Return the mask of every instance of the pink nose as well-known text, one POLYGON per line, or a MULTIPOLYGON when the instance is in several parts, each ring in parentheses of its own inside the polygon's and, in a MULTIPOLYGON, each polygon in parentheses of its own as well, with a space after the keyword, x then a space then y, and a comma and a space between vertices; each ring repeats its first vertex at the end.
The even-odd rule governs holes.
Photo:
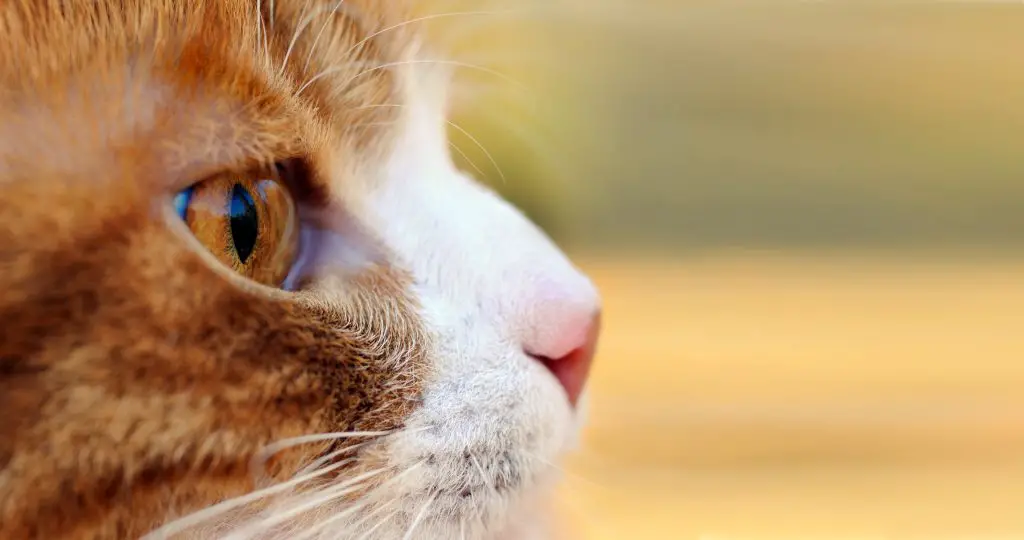
POLYGON ((574 328, 566 328, 564 335, 575 336, 574 343, 567 354, 554 358, 528 351, 531 356, 547 368, 555 377, 566 392, 570 405, 575 407, 586 384, 596 351, 596 347, 600 330, 600 313, 574 328))

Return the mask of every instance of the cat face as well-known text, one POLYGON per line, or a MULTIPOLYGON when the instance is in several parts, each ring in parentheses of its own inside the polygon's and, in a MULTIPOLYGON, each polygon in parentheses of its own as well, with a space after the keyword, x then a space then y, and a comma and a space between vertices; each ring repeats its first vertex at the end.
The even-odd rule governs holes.
POLYGON ((521 537, 540 520, 533 506, 553 476, 553 463, 575 439, 578 401, 593 352, 599 307, 596 291, 544 235, 510 206, 455 168, 449 157, 446 134, 447 66, 422 43, 405 5, 373 0, 280 0, 73 2, 23 0, 0 5, 0 213, 0 473, 0 537, 113 537, 178 534, 240 538, 476 538, 521 537))

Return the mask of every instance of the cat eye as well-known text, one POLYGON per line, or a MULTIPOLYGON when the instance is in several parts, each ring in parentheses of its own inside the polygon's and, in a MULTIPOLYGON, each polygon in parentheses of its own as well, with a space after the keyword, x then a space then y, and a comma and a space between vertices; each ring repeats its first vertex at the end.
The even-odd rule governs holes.
POLYGON ((299 250, 299 226, 296 206, 288 190, 287 178, 291 172, 287 164, 275 164, 242 172, 224 173, 203 180, 179 192, 174 199, 175 210, 198 241, 224 264, 246 278, 268 286, 281 286, 293 266, 299 250))

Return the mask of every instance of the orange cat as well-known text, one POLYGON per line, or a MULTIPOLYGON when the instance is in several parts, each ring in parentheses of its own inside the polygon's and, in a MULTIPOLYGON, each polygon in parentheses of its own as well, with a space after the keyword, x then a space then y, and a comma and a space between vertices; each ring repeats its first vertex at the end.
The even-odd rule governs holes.
POLYGON ((427 50, 403 3, 387 0, 8 0, 0 3, 0 527, 0 538, 168 538, 523 538, 544 536, 543 517, 530 508, 553 478, 552 464, 573 440, 579 419, 575 409, 592 358, 599 301, 591 284, 520 214, 452 166, 445 134, 447 72, 427 50))

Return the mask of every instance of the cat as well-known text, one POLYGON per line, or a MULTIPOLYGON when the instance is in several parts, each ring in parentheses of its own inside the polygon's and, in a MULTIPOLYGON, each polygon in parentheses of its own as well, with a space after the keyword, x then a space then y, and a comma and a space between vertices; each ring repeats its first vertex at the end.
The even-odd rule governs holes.
POLYGON ((600 327, 600 299, 594 285, 522 214, 452 164, 445 132, 452 64, 432 53, 406 2, 386 0, 7 0, 0 4, 0 481, 0 538, 369 538, 480 539, 549 537, 544 496, 555 479, 559 457, 574 443, 582 418, 582 395, 600 327))

